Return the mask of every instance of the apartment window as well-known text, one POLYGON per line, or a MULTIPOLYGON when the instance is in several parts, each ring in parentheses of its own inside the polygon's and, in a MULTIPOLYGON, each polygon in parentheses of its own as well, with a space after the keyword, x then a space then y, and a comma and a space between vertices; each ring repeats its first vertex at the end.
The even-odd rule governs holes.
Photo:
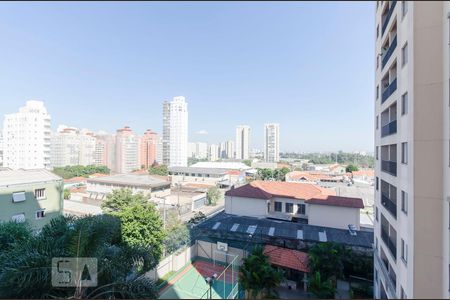
POLYGON ((378 239, 379 238, 375 237, 375 249, 378 250, 378 239))
POLYGON ((408 110, 408 94, 407 92, 403 94, 401 98, 401 114, 403 115, 407 114, 408 110))
POLYGON ((379 219, 378 217, 379 213, 378 207, 376 207, 376 211, 375 216, 377 222, 379 219))
POLYGON ((377 54, 376 63, 376 69, 380 68, 379 67, 379 57, 377 54))
POLYGON ((401 161, 403 164, 407 164, 408 162, 408 146, 407 142, 405 142, 401 144, 402 151, 401 154, 401 161))
POLYGON ((36 189, 35 192, 35 198, 38 200, 45 199, 46 197, 45 188, 41 188, 43 189, 36 189))
POLYGON ((280 202, 275 202, 274 205, 274 210, 277 212, 281 212, 282 210, 282 203, 280 202))
POLYGON ((408 10, 408 5, 407 1, 402 1, 402 16, 403 18, 406 14, 408 10))
POLYGON ((376 119, 376 128, 378 131, 379 127, 379 117, 377 114, 376 119))
POLYGON ((407 245, 403 239, 401 239, 401 257, 403 261, 405 264, 406 266, 407 264, 407 260, 408 250, 407 245))
POLYGON ((405 191, 401 191, 401 209, 407 216, 408 210, 408 195, 405 191))
POLYGON ((377 176, 376 178, 376 190, 380 189, 379 188, 379 180, 377 176))
MULTIPOLYGON (((379 35, 379 25, 377 25, 376 30, 376 36, 378 39, 379 35)), ((377 57, 379 57, 378 55, 377 57)))
POLYGON ((407 43, 403 46, 402 51, 402 66, 404 66, 408 61, 408 45, 407 43))
POLYGON ((285 209, 286 213, 293 213, 293 203, 285 203, 285 209))
POLYGON ((376 146, 375 150, 375 154, 376 160, 380 159, 378 157, 378 146, 376 146))
POLYGON ((376 90, 376 98, 378 101, 379 95, 379 85, 377 85, 376 90))
POLYGON ((300 214, 305 215, 306 213, 306 205, 304 204, 298 204, 298 209, 297 214, 300 214))
POLYGON ((36 219, 41 219, 45 217, 45 211, 43 210, 39 210, 37 211, 36 212, 36 219))
POLYGON ((25 213, 18 213, 20 214, 16 214, 11 217, 11 220, 17 223, 21 223, 25 222, 25 213))
POLYGON ((12 201, 13 203, 22 202, 26 200, 25 192, 16 192, 12 194, 12 201))

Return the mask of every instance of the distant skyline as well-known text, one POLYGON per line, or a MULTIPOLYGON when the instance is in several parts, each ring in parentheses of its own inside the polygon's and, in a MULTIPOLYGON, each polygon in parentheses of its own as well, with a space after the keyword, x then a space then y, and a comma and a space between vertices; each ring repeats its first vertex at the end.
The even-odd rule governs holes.
POLYGON ((189 113, 189 142, 216 143, 234 139, 237 125, 245 124, 251 127, 251 148, 263 149, 265 123, 280 123, 280 151, 373 151, 374 51, 374 3, 350 2, 331 3, 285 2, 189 2, 170 3, 154 2, 102 2, 84 3, 70 2, 16 3, 0 3, 0 42, 7 47, 0 47, 0 128, 5 114, 16 112, 28 100, 43 100, 52 119, 52 130, 61 124, 112 133, 126 125, 140 135, 150 128, 162 136, 162 102, 177 96, 186 96, 189 113))

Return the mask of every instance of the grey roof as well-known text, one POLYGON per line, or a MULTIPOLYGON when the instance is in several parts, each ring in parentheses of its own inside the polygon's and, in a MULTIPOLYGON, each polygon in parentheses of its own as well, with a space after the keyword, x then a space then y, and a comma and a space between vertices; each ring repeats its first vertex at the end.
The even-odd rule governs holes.
POLYGON ((169 167, 169 172, 191 173, 200 174, 220 175, 225 175, 228 170, 229 169, 219 168, 212 168, 192 167, 169 167))
POLYGON ((26 184, 35 183, 49 182, 54 181, 62 181, 62 178, 49 171, 45 169, 33 169, 25 170, 21 169, 17 170, 3 169, 0 172, 0 187, 5 187, 9 186, 26 184))
POLYGON ((232 215, 221 212, 209 219, 198 225, 199 229, 206 230, 227 232, 227 235, 235 233, 247 234, 249 226, 257 226, 254 235, 264 236, 268 238, 275 237, 285 239, 298 240, 300 236, 302 241, 320 242, 319 232, 325 232, 327 241, 365 248, 372 248, 373 240, 373 232, 367 231, 358 231, 356 236, 351 236, 348 230, 326 227, 304 224, 286 221, 281 221, 262 218, 232 215), (235 224, 240 224, 235 231, 230 231, 235 224), (298 233, 301 229, 301 234, 298 233), (215 229, 212 228, 216 225, 215 229))
POLYGON ((166 180, 159 178, 155 176, 148 175, 130 174, 116 174, 118 175, 104 176, 105 177, 91 178, 87 179, 87 183, 101 183, 114 185, 125 186, 134 186, 138 187, 151 188, 169 185, 170 187, 170 182, 166 180))

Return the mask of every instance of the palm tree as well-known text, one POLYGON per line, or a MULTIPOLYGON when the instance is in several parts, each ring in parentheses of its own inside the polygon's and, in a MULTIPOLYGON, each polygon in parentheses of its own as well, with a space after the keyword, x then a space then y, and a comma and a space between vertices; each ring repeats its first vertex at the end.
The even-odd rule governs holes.
POLYGON ((323 282, 320 272, 315 272, 314 274, 309 281, 309 291, 311 291, 317 298, 322 299, 334 299, 335 295, 335 289, 333 284, 331 280, 329 279, 323 282))
POLYGON ((283 277, 281 272, 280 272, 271 266, 267 256, 265 256, 261 247, 256 247, 253 251, 251 255, 244 260, 243 264, 240 268, 239 280, 239 284, 243 287, 246 292, 247 297, 251 299, 272 297, 276 296, 276 292, 275 288, 279 286, 283 277))
MULTIPOLYGON (((0 252, 0 298, 127 298, 148 297, 155 298, 156 294, 153 283, 144 277, 145 272, 153 268, 158 262, 146 248, 131 246, 123 242, 121 236, 121 223, 117 218, 107 215, 99 215, 80 218, 68 217, 55 218, 37 234, 31 235, 19 243, 15 243, 5 251, 0 252), (51 283, 51 261, 53 257, 97 257, 98 267, 97 277, 98 287, 80 287, 69 288, 54 287, 51 283)), ((9 229, 0 226, 0 238, 3 230, 9 229)), ((22 226, 20 223, 14 226, 22 226)))

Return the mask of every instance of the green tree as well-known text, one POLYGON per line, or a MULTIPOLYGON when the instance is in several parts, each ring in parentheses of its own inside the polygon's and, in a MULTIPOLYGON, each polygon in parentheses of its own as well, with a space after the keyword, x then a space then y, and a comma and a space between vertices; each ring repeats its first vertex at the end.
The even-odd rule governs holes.
POLYGON ((267 298, 276 296, 276 292, 275 288, 279 286, 282 280, 283 276, 281 272, 271 266, 267 256, 264 255, 262 247, 257 246, 253 251, 251 255, 244 259, 243 263, 239 270, 239 284, 243 287, 246 292, 247 298, 255 299, 258 298, 267 298))
POLYGON ((87 177, 95 173, 110 174, 110 170, 105 166, 99 166, 91 165, 85 166, 78 165, 74 166, 58 167, 53 169, 53 173, 65 179, 69 179, 75 177, 87 177))
POLYGON ((166 230, 166 237, 164 241, 165 251, 166 249, 166 254, 171 254, 175 252, 181 248, 190 244, 191 239, 190 238, 190 232, 188 226, 185 224, 181 224, 171 227, 166 230))
POLYGON ((246 165, 250 167, 251 167, 251 165, 252 161, 247 159, 248 160, 243 160, 242 162, 246 165))
POLYGON ((62 216, 54 219, 43 228, 41 232, 32 234, 31 229, 10 224, 0 226, 0 237, 10 234, 21 242, 9 242, 8 248, 0 251, 0 298, 142 298, 146 297, 155 298, 157 294, 153 283, 144 277, 144 273, 155 267, 158 262, 149 250, 124 243, 120 233, 121 223, 117 218, 106 215, 99 215, 80 218, 62 216), (53 257, 92 257, 97 258, 98 266, 98 287, 56 287, 52 285, 51 276, 51 266, 53 257))
POLYGON ((130 189, 117 189, 112 191, 112 193, 108 194, 106 200, 102 202, 101 206, 102 210, 106 213, 118 212, 129 206, 133 204, 143 204, 148 203, 148 199, 147 199, 140 193, 134 195, 130 189))
POLYGON ((163 165, 155 165, 155 164, 151 166, 148 171, 150 175, 154 175, 167 176, 168 174, 168 170, 167 166, 163 165))
POLYGON ((223 199, 223 194, 218 187, 214 186, 211 187, 207 189, 207 195, 208 205, 210 205, 215 206, 219 200, 223 199))
POLYGON ((257 178, 261 180, 270 180, 274 178, 274 175, 272 170, 267 168, 258 168, 257 171, 257 178))
POLYGON ((165 237, 165 233, 163 229, 163 223, 159 213, 152 203, 140 204, 142 203, 133 203, 129 206, 124 208, 118 212, 114 212, 113 215, 118 217, 121 221, 122 225, 122 237, 129 245, 142 246, 146 248, 150 248, 154 256, 158 259, 161 257, 163 250, 163 244, 165 237))
POLYGON ((326 242, 324 243, 319 243, 310 248, 308 254, 308 258, 309 268, 312 273, 319 272, 324 279, 331 279, 336 282, 336 279, 343 278, 344 264, 344 257, 348 255, 348 251, 343 245, 330 242, 326 242))
POLYGON ((357 171, 359 170, 357 166, 352 164, 348 164, 350 165, 347 165, 346 170, 347 173, 351 173, 352 172, 357 171))
POLYGON ((335 297, 335 292, 336 290, 333 285, 332 281, 328 279, 324 281, 323 282, 322 277, 320 272, 315 272, 311 278, 309 280, 309 291, 315 295, 318 299, 334 299, 335 297))
POLYGON ((71 194, 70 190, 66 188, 65 190, 64 188, 64 196, 63 196, 65 200, 71 199, 70 198, 71 194))

